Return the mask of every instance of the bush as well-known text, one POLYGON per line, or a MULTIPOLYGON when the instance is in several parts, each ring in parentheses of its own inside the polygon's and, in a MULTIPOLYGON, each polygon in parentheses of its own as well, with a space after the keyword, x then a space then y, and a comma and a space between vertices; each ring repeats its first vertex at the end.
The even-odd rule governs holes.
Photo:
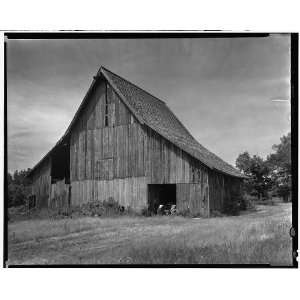
POLYGON ((217 210, 211 210, 210 213, 210 217, 224 217, 224 214, 221 212, 217 210))
POLYGON ((7 191, 6 200, 9 208, 10 207, 21 206, 25 204, 27 198, 30 193, 30 186, 29 188, 30 183, 29 179, 26 177, 30 169, 27 170, 15 171, 13 175, 9 173, 6 174, 7 178, 7 191))
POLYGON ((27 197, 29 193, 28 189, 29 188, 21 184, 19 185, 12 183, 11 182, 8 186, 8 207, 19 206, 24 205, 26 202, 27 197))
POLYGON ((245 202, 244 201, 242 193, 238 191, 234 191, 231 193, 231 197, 226 199, 224 204, 223 211, 221 211, 225 214, 230 215, 239 215, 239 211, 241 210, 241 203, 245 202))
POLYGON ((142 216, 148 217, 152 216, 152 214, 150 210, 149 211, 148 207, 144 207, 141 211, 142 216))
POLYGON ((108 200, 107 200, 102 201, 104 202, 98 201, 89 202, 77 207, 73 207, 71 212, 73 215, 96 216, 108 216, 121 215, 126 213, 126 211, 124 207, 119 205, 119 203, 115 201, 111 196, 108 200))
POLYGON ((176 212, 177 215, 185 217, 190 217, 191 215, 190 211, 187 207, 186 209, 179 211, 176 212))
POLYGON ((255 208, 255 203, 256 197, 250 195, 246 193, 244 193, 241 198, 239 206, 240 210, 244 210, 253 209, 255 208))
POLYGON ((276 201, 275 201, 272 199, 266 199, 264 200, 257 200, 256 199, 255 204, 262 205, 269 205, 273 206, 277 204, 276 201))

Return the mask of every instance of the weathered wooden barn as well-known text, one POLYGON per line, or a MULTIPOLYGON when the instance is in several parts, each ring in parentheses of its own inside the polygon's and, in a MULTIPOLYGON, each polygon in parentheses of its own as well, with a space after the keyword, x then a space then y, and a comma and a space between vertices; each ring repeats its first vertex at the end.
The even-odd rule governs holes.
POLYGON ((74 117, 63 136, 32 170, 29 176, 32 180, 32 193, 38 207, 56 207, 79 206, 90 201, 99 201, 113 199, 125 208, 129 207, 134 210, 139 211, 146 207, 154 211, 159 204, 174 203, 179 211, 188 211, 208 217, 211 210, 221 210, 234 191, 240 188, 243 176, 240 172, 198 143, 163 101, 101 66, 74 117))

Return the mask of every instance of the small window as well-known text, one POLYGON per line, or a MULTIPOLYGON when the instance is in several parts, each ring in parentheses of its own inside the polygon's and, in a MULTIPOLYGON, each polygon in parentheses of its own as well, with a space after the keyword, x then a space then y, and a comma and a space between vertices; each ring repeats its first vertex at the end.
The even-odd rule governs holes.
POLYGON ((109 126, 108 125, 108 95, 107 90, 108 88, 106 84, 105 102, 105 127, 109 126))

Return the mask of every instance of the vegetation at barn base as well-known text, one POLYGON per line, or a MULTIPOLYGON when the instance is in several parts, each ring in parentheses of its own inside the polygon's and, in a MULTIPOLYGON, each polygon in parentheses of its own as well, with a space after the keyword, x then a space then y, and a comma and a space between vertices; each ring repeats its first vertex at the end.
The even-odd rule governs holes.
POLYGON ((240 211, 241 210, 246 209, 245 205, 243 208, 240 203, 244 203, 243 194, 240 192, 234 191, 236 192, 232 192, 232 197, 225 202, 224 205, 222 213, 226 214, 227 215, 238 215, 240 211))
POLYGON ((22 220, 31 219, 53 219, 78 218, 86 216, 91 217, 112 217, 134 215, 141 215, 131 210, 129 207, 126 208, 118 204, 113 198, 110 198, 106 201, 95 201, 86 203, 80 206, 69 207, 49 208, 34 209, 28 210, 25 205, 21 205, 16 207, 9 207, 9 220, 13 222, 22 220))
POLYGON ((70 213, 71 215, 76 216, 84 216, 105 217, 110 217, 124 215, 132 214, 130 208, 126 208, 122 206, 111 197, 106 201, 97 201, 86 203, 79 207, 72 207, 70 213))

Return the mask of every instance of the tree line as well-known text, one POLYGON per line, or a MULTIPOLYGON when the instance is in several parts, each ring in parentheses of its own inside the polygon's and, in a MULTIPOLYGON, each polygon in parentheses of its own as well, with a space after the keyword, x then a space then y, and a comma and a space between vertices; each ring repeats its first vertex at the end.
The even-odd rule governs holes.
POLYGON ((275 196, 281 197, 285 201, 291 201, 291 193, 292 183, 291 178, 292 174, 291 151, 291 133, 289 133, 280 138, 280 143, 272 146, 273 153, 269 154, 266 159, 256 155, 251 156, 247 151, 240 154, 236 160, 236 167, 244 174, 249 177, 245 180, 244 188, 246 193, 256 197, 261 200, 275 196))

